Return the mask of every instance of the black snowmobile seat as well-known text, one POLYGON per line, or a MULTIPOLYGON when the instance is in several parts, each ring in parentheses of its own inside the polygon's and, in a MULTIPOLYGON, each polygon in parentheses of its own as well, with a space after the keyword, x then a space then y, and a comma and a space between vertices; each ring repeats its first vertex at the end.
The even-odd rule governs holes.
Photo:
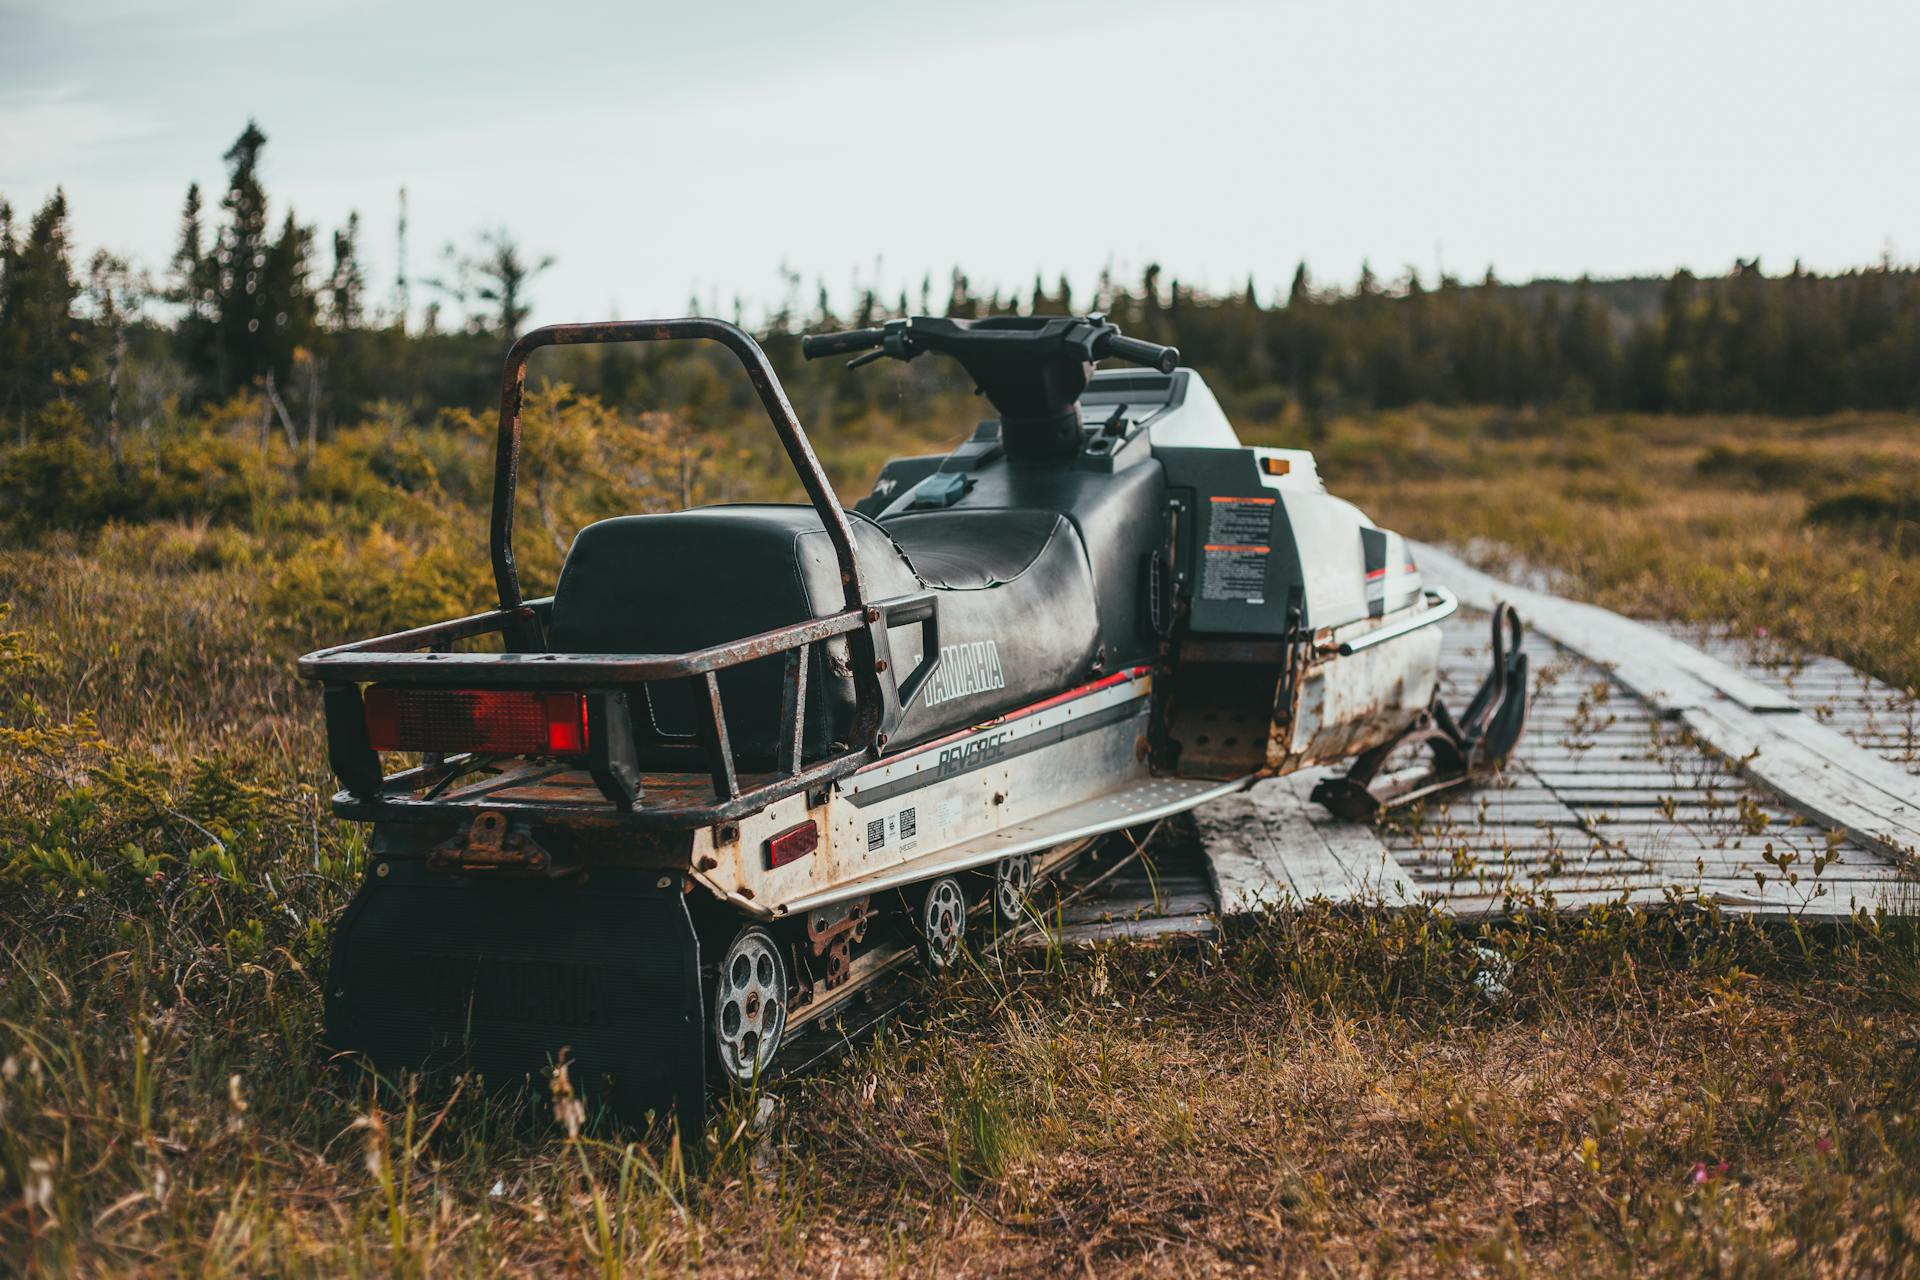
MULTIPOLYGON (((868 602, 934 590, 945 680, 937 670, 905 713, 889 745, 889 752, 1046 697, 1089 677, 1099 642, 1097 605, 1086 552, 1072 523, 1050 510, 920 512, 879 523, 850 513, 868 602)), ((558 653, 683 653, 836 611, 844 602, 833 546, 812 507, 756 504, 607 519, 581 530, 567 556, 554 596, 549 643, 558 653)), ((719 678, 729 733, 742 769, 770 769, 778 736, 782 659, 774 656, 727 670, 719 678)), ((845 738, 852 722, 853 693, 844 640, 815 647, 809 678, 807 749, 810 758, 845 738)), ((672 767, 660 749, 694 742, 696 723, 686 681, 648 685, 633 707, 643 766, 672 767)), ((915 668, 920 630, 916 624, 893 631, 894 677, 915 668)))

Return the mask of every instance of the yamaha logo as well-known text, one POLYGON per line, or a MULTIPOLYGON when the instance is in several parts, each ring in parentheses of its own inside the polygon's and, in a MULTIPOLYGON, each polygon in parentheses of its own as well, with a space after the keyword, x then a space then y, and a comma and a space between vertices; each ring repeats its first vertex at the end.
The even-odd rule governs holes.
POLYGON ((1004 688, 1005 682, 996 643, 992 640, 984 640, 941 647, 939 664, 926 685, 923 701, 925 706, 931 707, 966 696, 1004 688))

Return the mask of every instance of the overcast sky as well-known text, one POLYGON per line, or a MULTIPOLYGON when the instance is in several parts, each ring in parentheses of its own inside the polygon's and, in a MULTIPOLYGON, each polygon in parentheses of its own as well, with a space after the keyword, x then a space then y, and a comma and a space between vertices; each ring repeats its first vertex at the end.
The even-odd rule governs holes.
POLYGON ((558 263, 533 289, 538 321, 681 313, 691 294, 756 310, 779 300, 781 263, 846 294, 856 279, 892 293, 961 264, 983 288, 1069 273, 1082 295, 1104 262, 1131 276, 1149 260, 1204 287, 1281 289, 1301 258, 1323 279, 1352 280, 1363 257, 1385 278, 1412 266, 1476 277, 1492 263, 1503 278, 1723 270, 1738 256, 1830 270, 1920 252, 1920 3, 1890 3, 1488 2, 1321 0, 897 4, 719 3, 496 4, 488 0, 321 0, 188 5, 166 0, 0 0, 0 191, 22 215, 63 184, 79 242, 165 263, 186 183, 197 179, 217 202, 223 153, 251 115, 269 136, 264 172, 277 217, 288 202, 325 232, 359 209, 378 295, 393 278, 396 191, 410 192, 412 275, 433 275, 438 247, 498 224, 558 263))

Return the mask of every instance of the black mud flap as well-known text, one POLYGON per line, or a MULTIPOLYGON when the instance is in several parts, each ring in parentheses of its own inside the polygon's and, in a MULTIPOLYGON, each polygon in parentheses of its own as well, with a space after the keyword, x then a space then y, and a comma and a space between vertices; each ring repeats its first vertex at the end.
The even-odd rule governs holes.
POLYGON ((432 872, 415 859, 377 861, 335 930, 326 996, 327 1040, 333 1049, 361 1055, 380 1073, 470 1071, 493 1089, 526 1085, 544 1094, 553 1064, 565 1057, 571 1081, 591 1107, 606 1106, 625 1124, 676 1113, 686 1152, 699 1151, 705 1115, 705 1035, 697 940, 677 873, 597 868, 588 875, 546 880, 432 872))

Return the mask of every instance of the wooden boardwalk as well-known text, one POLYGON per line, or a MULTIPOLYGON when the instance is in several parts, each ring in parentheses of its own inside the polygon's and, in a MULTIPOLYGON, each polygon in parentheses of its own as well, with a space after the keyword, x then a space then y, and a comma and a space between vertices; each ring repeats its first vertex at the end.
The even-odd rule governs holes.
MULTIPOLYGON (((1566 604, 1555 630, 1616 659, 1604 666, 1530 628, 1526 642, 1535 682, 1529 728, 1502 778, 1395 813, 1377 828, 1336 823, 1304 799, 1316 775, 1263 781, 1245 795, 1214 802, 1196 814, 1224 914, 1310 898, 1428 903, 1465 915, 1618 903, 1658 905, 1711 901, 1725 911, 1818 918, 1869 910, 1920 913, 1920 885, 1907 874, 1920 807, 1920 702, 1831 660, 1796 654, 1767 643, 1671 626, 1657 632, 1586 607, 1536 598, 1542 612, 1566 604)), ((1486 617, 1465 609, 1445 626, 1441 682, 1450 706, 1464 705, 1487 666, 1486 617)))
POLYGON ((1833 658, 1801 653, 1767 636, 1733 636, 1723 629, 1652 623, 1665 632, 1793 698, 1814 720, 1839 730, 1857 744, 1920 778, 1920 698, 1862 673, 1833 658))
MULTIPOLYGON (((1826 916, 1879 907, 1905 912, 1920 907, 1920 886, 1904 879, 1895 859, 1835 834, 1697 743, 1683 726, 1662 719, 1600 667, 1530 633, 1527 645, 1535 676, 1535 697, 1527 733, 1499 784, 1450 793, 1388 820, 1379 835, 1408 878, 1410 894, 1467 915, 1531 904, 1566 908, 1611 901, 1658 903, 1712 897, 1724 910, 1826 916)), ((1442 682, 1450 702, 1468 697, 1485 663, 1484 620, 1475 614, 1448 621, 1442 682)), ((1883 709, 1871 717, 1848 701, 1829 703, 1864 740, 1881 733, 1894 692, 1853 678, 1835 681, 1829 668, 1822 691, 1831 699, 1879 700, 1883 709)), ((1747 674, 1763 681, 1772 669, 1755 662, 1747 674)))

